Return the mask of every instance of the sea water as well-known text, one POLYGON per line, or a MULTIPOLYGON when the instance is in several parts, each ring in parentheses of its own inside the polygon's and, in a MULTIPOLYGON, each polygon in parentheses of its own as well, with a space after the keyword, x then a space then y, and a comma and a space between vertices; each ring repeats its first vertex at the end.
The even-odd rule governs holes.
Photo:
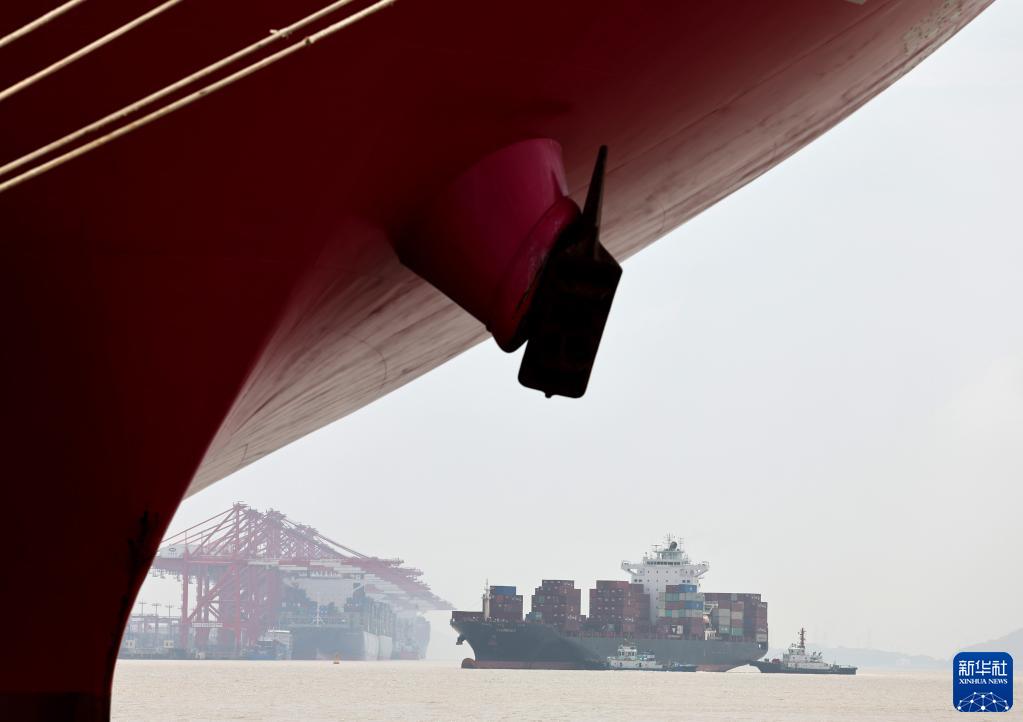
MULTIPOLYGON (((951 672, 911 672, 862 670, 855 676, 763 675, 748 667, 725 673, 680 673, 625 671, 463 670, 454 662, 231 661, 119 661, 113 688, 112 716, 114 720, 680 720, 720 721, 753 720, 771 722, 786 720, 925 720, 962 719, 951 707, 951 672)), ((1020 713, 1012 709, 1009 720, 1020 713)))

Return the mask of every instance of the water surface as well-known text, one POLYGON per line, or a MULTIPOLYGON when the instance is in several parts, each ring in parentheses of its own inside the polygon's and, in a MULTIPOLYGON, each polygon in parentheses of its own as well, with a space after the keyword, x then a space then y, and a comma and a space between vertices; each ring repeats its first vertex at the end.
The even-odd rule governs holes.
POLYGON ((951 707, 950 673, 863 671, 854 677, 770 675, 735 670, 729 673, 677 673, 491 670, 461 670, 456 662, 343 662, 337 665, 322 661, 260 662, 232 661, 120 661, 115 676, 112 718, 116 720, 691 720, 731 722, 737 720, 779 721, 786 720, 914 720, 963 719, 951 707))

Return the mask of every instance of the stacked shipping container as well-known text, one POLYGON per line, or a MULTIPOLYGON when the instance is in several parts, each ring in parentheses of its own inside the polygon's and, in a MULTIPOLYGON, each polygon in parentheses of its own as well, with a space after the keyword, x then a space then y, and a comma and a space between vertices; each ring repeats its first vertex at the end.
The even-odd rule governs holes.
POLYGON ((598 580, 595 588, 589 590, 589 626, 603 630, 629 634, 649 627, 649 614, 650 604, 649 595, 645 593, 643 585, 622 581, 598 580))
POLYGON ((759 595, 755 595, 758 599, 754 601, 748 606, 746 619, 747 623, 746 628, 746 636, 752 635, 753 641, 766 643, 768 639, 767 612, 767 603, 759 601, 759 595))
POLYGON ((657 625, 659 629, 668 630, 683 637, 704 640, 706 627, 705 614, 705 596, 695 584, 678 584, 676 585, 667 585, 664 592, 658 594, 657 607, 657 625))
POLYGON ((483 613, 480 611, 453 611, 451 617, 452 621, 458 622, 475 621, 483 621, 483 613))
POLYGON ((531 620, 549 624, 568 631, 578 631, 580 623, 581 611, 581 590, 577 589, 573 580, 542 580, 541 585, 535 589, 531 601, 531 620))
POLYGON ((490 586, 489 591, 489 615, 491 619, 513 622, 522 622, 523 596, 516 594, 516 586, 490 586))
MULTIPOLYGON (((581 590, 577 589, 573 580, 545 580, 534 591, 529 621, 551 625, 565 632, 578 633, 584 630, 602 635, 648 633, 699 640, 705 639, 707 630, 714 630, 722 640, 766 643, 768 639, 767 606, 760 594, 700 592, 695 584, 667 585, 657 599, 657 619, 650 620, 650 600, 642 584, 613 580, 599 580, 589 592, 589 617, 581 615, 581 590)), ((489 586, 489 619, 508 622, 523 622, 523 598, 514 586, 489 586)), ((458 620, 484 617, 480 612, 454 612, 452 618, 458 620)))
POLYGON ((761 601, 761 594, 737 593, 705 593, 705 602, 711 609, 710 615, 712 625, 722 639, 767 642, 768 638, 767 617, 767 603, 761 601))

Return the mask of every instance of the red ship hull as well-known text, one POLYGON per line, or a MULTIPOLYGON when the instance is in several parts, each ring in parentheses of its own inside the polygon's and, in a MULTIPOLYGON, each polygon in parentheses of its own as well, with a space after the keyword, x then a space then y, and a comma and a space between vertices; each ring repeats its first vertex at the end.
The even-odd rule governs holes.
MULTIPOLYGON (((483 326, 398 262, 392 240, 429 190, 452 178, 489 152, 525 138, 552 138, 561 143, 571 195, 581 200, 597 146, 610 146, 602 240, 619 259, 627 257, 783 160, 896 80, 984 9, 985 0, 827 0, 622 3, 520 2, 500 10, 488 2, 399 0, 394 6, 169 116, 0 194, 1 298, 7 310, 2 375, 6 385, 4 457, 14 538, 32 539, 31 549, 11 559, 7 578, 33 581, 30 598, 4 594, 6 670, 0 681, 0 708, 22 716, 106 716, 115 654, 129 608, 178 501, 197 490, 414 379, 487 337, 483 326), (56 625, 70 605, 87 624, 56 625)), ((318 7, 318 3, 228 2, 186 3, 0 104, 0 162, 7 162, 215 60, 318 7)), ((62 19, 0 50, 0 84, 5 87, 142 12, 138 2, 85 3, 62 19)), ((18 27, 49 8, 21 1, 0 8, 0 33, 18 27)))

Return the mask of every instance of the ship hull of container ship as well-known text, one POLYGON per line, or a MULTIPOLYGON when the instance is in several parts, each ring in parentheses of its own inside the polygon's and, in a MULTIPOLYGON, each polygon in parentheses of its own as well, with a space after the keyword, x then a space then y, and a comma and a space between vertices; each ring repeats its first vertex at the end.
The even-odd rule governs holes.
MULTIPOLYGON (((465 666, 483 668, 540 669, 601 669, 605 667, 607 658, 615 654, 624 637, 584 636, 565 634, 548 625, 527 623, 521 624, 465 620, 452 622, 452 626, 459 632, 459 643, 468 642, 476 658, 465 666)), ((700 671, 723 671, 751 663, 766 654, 767 643, 716 640, 708 641, 634 635, 627 639, 645 651, 651 651, 661 663, 695 664, 700 671)))
POLYGON ((292 659, 328 659, 339 658, 343 660, 365 661, 390 660, 393 652, 392 638, 359 629, 326 629, 322 627, 292 629, 293 639, 292 659))

